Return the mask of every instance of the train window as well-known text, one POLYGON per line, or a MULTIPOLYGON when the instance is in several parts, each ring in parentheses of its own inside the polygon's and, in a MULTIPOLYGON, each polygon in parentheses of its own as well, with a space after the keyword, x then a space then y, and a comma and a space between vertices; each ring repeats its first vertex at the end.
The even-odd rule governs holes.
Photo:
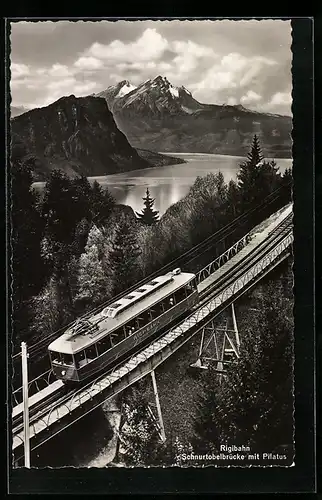
POLYGON ((155 286, 159 283, 156 281, 151 281, 147 284, 151 286, 155 286))
POLYGON ((136 292, 141 293, 146 292, 147 289, 145 288, 141 288, 137 290, 136 291, 136 292))
POLYGON ((192 281, 188 283, 185 287, 187 294, 187 296, 191 295, 192 292, 193 294, 194 290, 192 281))
POLYGON ((70 354, 62 354, 62 364, 67 365, 74 365, 74 360, 72 355, 70 354))
POLYGON ((182 301, 186 298, 186 294, 185 293, 184 288, 181 288, 174 293, 175 297, 176 303, 180 303, 182 301))
POLYGON ((96 344, 98 353, 98 355, 100 355, 111 349, 112 345, 111 346, 111 341, 109 336, 107 336, 101 340, 96 344))
POLYGON ((141 328, 147 324, 150 323, 152 318, 150 310, 146 310, 142 312, 136 319, 138 327, 141 328))
POLYGON ((137 329, 136 323, 135 320, 133 320, 129 322, 125 325, 126 336, 129 336, 133 334, 137 329))
POLYGON ((85 349, 86 357, 88 361, 92 361, 92 360, 96 359, 97 355, 97 352, 95 344, 85 349))
POLYGON ((111 333, 111 337, 112 345, 114 346, 121 342, 121 341, 125 339, 125 333, 123 329, 124 328, 120 328, 115 331, 111 333))
POLYGON ((124 299, 131 300, 136 297, 133 295, 128 295, 124 297, 124 299))
POLYGON ((77 367, 81 366, 86 363, 85 351, 80 351, 74 355, 75 359, 75 363, 77 367))

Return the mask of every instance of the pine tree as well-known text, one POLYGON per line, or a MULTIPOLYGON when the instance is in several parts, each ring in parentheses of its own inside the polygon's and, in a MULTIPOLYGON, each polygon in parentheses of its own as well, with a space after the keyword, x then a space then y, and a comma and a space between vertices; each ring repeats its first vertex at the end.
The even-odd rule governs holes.
POLYGON ((238 187, 240 191, 244 208, 248 209, 252 204, 257 202, 260 198, 258 193, 260 186, 259 171, 260 173, 260 164, 263 160, 263 157, 257 135, 254 135, 253 141, 250 152, 248 154, 248 160, 241 165, 237 175, 238 183, 238 187))
POLYGON ((259 140, 259 139, 256 134, 255 134, 253 138, 253 141, 251 149, 247 156, 249 161, 252 165, 256 165, 260 163, 264 158, 262 154, 260 145, 259 140))
POLYGON ((144 202, 145 207, 141 213, 136 213, 138 218, 141 223, 148 225, 152 225, 159 221, 159 212, 154 210, 153 207, 155 200, 150 197, 149 189, 147 187, 146 193, 146 197, 142 198, 144 202))
POLYGON ((238 188, 236 184, 233 180, 230 180, 228 187, 228 191, 227 195, 228 201, 228 212, 231 216, 232 219, 236 218, 239 214, 240 206, 240 194, 238 188))
POLYGON ((93 182, 91 193, 91 213, 92 221, 96 224, 104 224, 110 215, 114 205, 115 201, 108 188, 103 189, 100 184, 96 181, 93 182))
POLYGON ((137 278, 139 272, 138 263, 138 256, 140 253, 140 249, 137 243, 136 233, 137 229, 129 217, 124 214, 122 214, 116 228, 114 238, 112 242, 112 247, 109 253, 109 260, 111 268, 113 272, 114 288, 114 294, 117 294, 133 284, 137 278))
POLYGON ((73 239, 74 230, 79 219, 79 216, 72 202, 73 196, 77 196, 71 180, 61 170, 53 170, 48 181, 46 182, 42 207, 42 214, 46 222, 46 233, 50 239, 63 243, 71 243, 73 239))
POLYGON ((240 192, 242 204, 242 208, 246 210, 253 206, 260 204, 264 199, 266 197, 280 186, 281 182, 281 176, 275 161, 265 161, 260 148, 258 137, 255 134, 250 152, 248 154, 248 160, 240 166, 240 169, 237 175, 239 192, 240 192))
POLYGON ((90 184, 86 176, 82 175, 71 180, 71 187, 70 200, 72 205, 71 208, 75 213, 75 219, 77 223, 82 219, 87 219, 89 222, 91 218, 91 201, 92 189, 90 184))

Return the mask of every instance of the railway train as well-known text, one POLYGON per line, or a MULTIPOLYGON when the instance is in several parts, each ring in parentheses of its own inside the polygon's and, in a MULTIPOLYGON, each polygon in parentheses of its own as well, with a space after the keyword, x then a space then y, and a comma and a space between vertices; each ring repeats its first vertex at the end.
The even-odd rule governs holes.
POLYGON ((48 348, 52 369, 55 376, 67 383, 76 384, 90 378, 106 369, 111 368, 136 351, 151 337, 158 332, 193 308, 199 301, 199 297, 196 278, 195 274, 183 272, 178 268, 171 272, 156 278, 128 294, 125 291, 124 295, 98 313, 86 319, 82 318, 77 320, 58 338, 51 343, 48 348))

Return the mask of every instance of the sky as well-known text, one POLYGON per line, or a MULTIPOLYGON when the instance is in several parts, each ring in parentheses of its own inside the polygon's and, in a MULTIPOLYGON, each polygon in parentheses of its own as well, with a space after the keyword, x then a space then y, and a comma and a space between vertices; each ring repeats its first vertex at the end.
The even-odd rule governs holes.
POLYGON ((123 80, 129 80, 131 84, 138 85, 148 79, 159 75, 164 76, 175 86, 185 86, 198 101, 211 104, 239 104, 258 111, 291 115, 292 89, 291 66, 292 62, 291 43, 291 23, 287 20, 252 20, 234 21, 230 20, 198 21, 105 21, 90 22, 86 21, 44 21, 40 22, 22 21, 11 23, 11 78, 10 85, 12 105, 30 108, 45 106, 65 95, 84 96, 99 92, 123 80))

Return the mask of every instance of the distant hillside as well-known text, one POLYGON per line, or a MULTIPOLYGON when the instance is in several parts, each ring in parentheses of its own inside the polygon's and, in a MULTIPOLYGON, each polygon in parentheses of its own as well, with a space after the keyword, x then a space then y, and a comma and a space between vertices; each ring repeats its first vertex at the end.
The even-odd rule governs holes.
POLYGON ((11 106, 10 109, 11 118, 13 118, 22 114, 28 111, 28 109, 22 106, 11 106))
MULTIPOLYGON (((70 176, 82 174, 89 176, 107 175, 137 169, 148 168, 155 165, 152 161, 156 160, 159 166, 162 155, 157 155, 146 152, 139 154, 129 143, 125 136, 117 127, 112 114, 109 110, 105 101, 96 97, 87 97, 77 98, 72 95, 60 99, 49 106, 29 111, 11 120, 12 134, 12 156, 27 158, 32 164, 34 171, 34 179, 39 181, 47 179, 51 170, 58 167, 70 176)), ((167 165, 180 160, 163 157, 167 165)))
POLYGON ((105 99, 114 116, 117 125, 126 135, 133 147, 157 151, 197 152, 238 155, 245 156, 249 150, 252 139, 255 133, 259 136, 263 152, 268 157, 291 157, 292 139, 291 141, 292 117, 261 113, 247 109, 240 105, 235 106, 223 105, 204 104, 197 101, 186 88, 173 86, 165 77, 159 76, 152 80, 148 80, 137 87, 125 80, 96 95, 105 99))

